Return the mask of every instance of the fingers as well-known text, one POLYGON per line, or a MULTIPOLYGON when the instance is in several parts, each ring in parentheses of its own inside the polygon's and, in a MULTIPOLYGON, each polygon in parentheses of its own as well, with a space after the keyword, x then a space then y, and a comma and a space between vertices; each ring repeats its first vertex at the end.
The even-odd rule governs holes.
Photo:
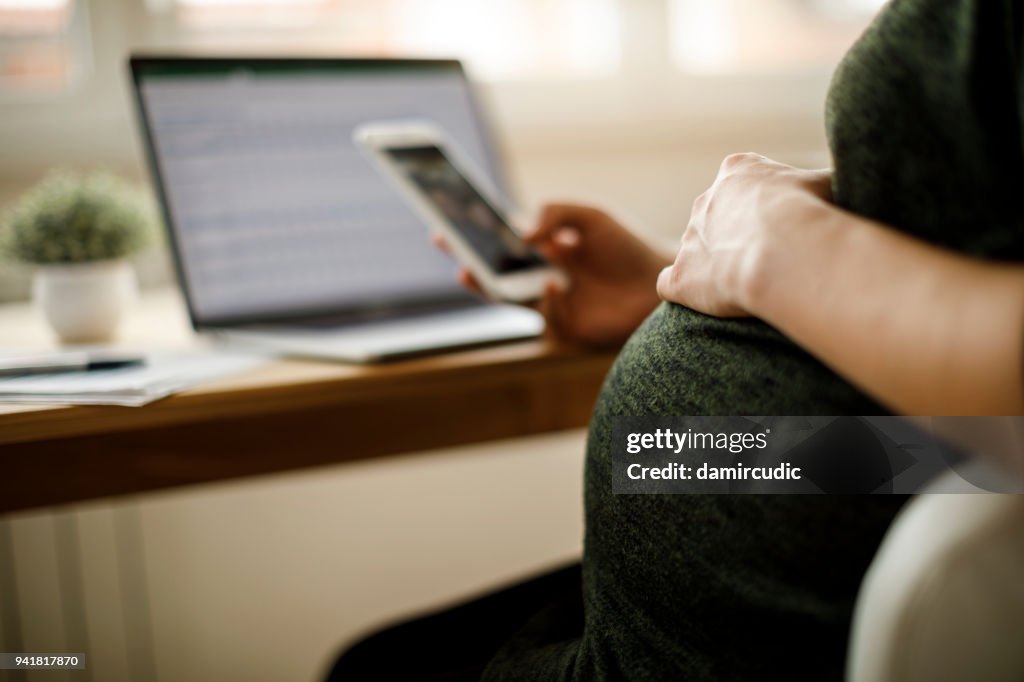
POLYGON ((750 173, 758 170, 763 171, 788 169, 793 170, 792 166, 779 162, 760 154, 749 152, 731 154, 725 157, 720 166, 718 174, 719 179, 732 175, 750 173))
POLYGON ((556 282, 550 280, 545 286, 542 296, 536 307, 546 321, 545 336, 554 340, 563 340, 567 337, 566 323, 567 319, 566 312, 567 305, 564 292, 556 282))
MULTIPOLYGON (((564 309, 563 293, 556 282, 552 281, 546 284, 542 297, 538 301, 526 305, 535 309, 542 313, 547 319, 550 315, 554 322, 549 321, 549 327, 557 325, 558 321, 554 316, 561 314, 560 310, 564 309), (545 314, 545 305, 549 312, 545 314), (557 306, 552 303, 557 302, 557 306)), ((493 299, 484 289, 476 278, 467 268, 460 268, 457 274, 457 279, 462 286, 472 292, 489 300, 493 299)), ((537 247, 545 256, 552 260, 559 260, 563 249, 572 247, 576 242, 572 237, 564 244, 547 244, 537 247)), ((434 232, 430 237, 432 243, 441 250, 451 255, 450 247, 442 234, 434 232)))
POLYGON ((673 292, 672 287, 672 280, 675 265, 670 265, 661 270, 657 279, 656 289, 659 296, 662 300, 671 301, 673 292))
POLYGON ((488 296, 476 278, 467 270, 463 268, 457 273, 457 278, 461 285, 467 289, 480 296, 486 298, 490 298, 488 296))
POLYGON ((832 183, 833 169, 827 168, 807 172, 808 182, 808 187, 812 193, 822 199, 831 203, 833 199, 832 194, 832 183))
POLYGON ((552 238, 532 245, 547 259, 558 265, 571 268, 572 264, 572 259, 580 253, 581 237, 575 229, 567 228, 555 232, 552 238))
MULTIPOLYGON (((489 298, 483 288, 478 281, 469 270, 460 267, 456 277, 461 285, 472 292, 484 298, 489 298)), ((445 253, 451 256, 451 250, 443 234, 435 232, 431 232, 430 239, 433 245, 445 253)))
POLYGON ((580 232, 576 229, 563 229, 555 232, 551 240, 551 244, 561 250, 572 250, 579 246, 581 239, 580 232))
MULTIPOLYGON (((561 216, 581 223, 586 222, 586 215, 590 221, 605 215, 600 210, 582 206, 553 204, 545 208, 546 219, 542 216, 541 226, 544 230, 536 229, 523 237, 526 242, 534 245, 549 261, 565 265, 577 251, 582 242, 579 226, 571 226, 561 223, 561 216)), ((429 238, 435 247, 451 256, 451 248, 444 234, 437 232, 432 232, 429 238)), ((478 290, 480 286, 475 286, 473 290, 478 290)))
POLYGON ((695 278, 692 267, 685 274, 678 261, 663 269, 659 274, 656 286, 659 297, 666 302, 679 304, 697 310, 706 314, 718 316, 735 316, 740 313, 733 312, 733 307, 717 301, 710 291, 713 287, 709 281, 701 281, 699 273, 695 278))
POLYGON ((440 232, 431 232, 430 237, 431 243, 440 250, 450 255, 451 251, 445 238, 440 232))
POLYGON ((555 234, 567 228, 574 228, 577 234, 585 232, 608 217, 603 211, 589 206, 553 203, 543 206, 535 228, 524 237, 528 243, 538 243, 551 240, 555 234))
POLYGON ((757 163, 769 160, 762 155, 750 152, 742 152, 740 153, 732 153, 725 157, 720 165, 719 175, 726 175, 730 173, 739 171, 757 163))
MULTIPOLYGON (((550 260, 562 262, 565 249, 572 249, 577 240, 570 238, 563 244, 560 239, 556 244, 545 244, 538 247, 542 254, 550 260)), ((492 297, 486 292, 472 273, 467 268, 460 268, 457 274, 457 279, 462 286, 474 293, 484 298, 491 299, 492 297)), ((434 246, 447 254, 452 255, 451 250, 444 236, 436 232, 431 232, 430 239, 434 246)), ((528 306, 539 309, 540 302, 528 306)))

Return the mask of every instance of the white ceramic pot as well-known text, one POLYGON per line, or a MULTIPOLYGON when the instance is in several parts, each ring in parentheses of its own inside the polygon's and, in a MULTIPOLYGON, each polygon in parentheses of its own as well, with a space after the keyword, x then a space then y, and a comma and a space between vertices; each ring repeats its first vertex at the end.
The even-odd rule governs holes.
POLYGON ((42 265, 35 272, 33 285, 35 301, 62 342, 75 344, 108 342, 112 339, 136 296, 136 282, 133 269, 127 261, 111 260, 78 264, 42 265))

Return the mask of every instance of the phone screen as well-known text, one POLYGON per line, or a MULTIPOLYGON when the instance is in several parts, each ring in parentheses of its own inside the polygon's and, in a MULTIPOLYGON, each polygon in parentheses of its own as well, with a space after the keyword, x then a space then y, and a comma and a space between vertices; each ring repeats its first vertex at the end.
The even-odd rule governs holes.
POLYGON ((485 199, 455 167, 440 148, 434 145, 385 148, 385 152, 433 205, 440 211, 493 272, 503 274, 549 266, 536 250, 524 243, 498 211, 485 199))

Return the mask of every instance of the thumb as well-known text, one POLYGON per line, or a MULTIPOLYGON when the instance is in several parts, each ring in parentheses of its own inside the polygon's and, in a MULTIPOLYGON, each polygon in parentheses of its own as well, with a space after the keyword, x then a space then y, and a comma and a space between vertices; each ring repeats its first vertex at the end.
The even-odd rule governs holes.
POLYGON ((534 244, 534 248, 538 249, 546 258, 560 265, 570 266, 572 260, 581 255, 582 242, 580 233, 576 230, 571 228, 564 228, 552 234, 550 239, 534 244))
POLYGON ((674 265, 670 265, 661 270, 657 279, 656 289, 658 294, 663 300, 672 301, 674 293, 673 289, 674 277, 674 265))

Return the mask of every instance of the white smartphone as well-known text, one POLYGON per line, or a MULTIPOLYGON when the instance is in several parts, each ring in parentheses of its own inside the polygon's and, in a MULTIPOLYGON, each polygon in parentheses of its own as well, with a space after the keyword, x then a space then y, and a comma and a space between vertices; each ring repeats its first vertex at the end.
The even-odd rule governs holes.
POLYGON ((546 283, 553 280, 565 283, 564 275, 532 247, 525 243, 500 207, 499 195, 482 174, 474 169, 461 151, 457 149, 438 127, 420 122, 369 123, 354 132, 356 141, 399 188, 430 226, 443 235, 455 259, 472 273, 486 293, 497 299, 510 302, 526 302, 540 298, 546 283))

